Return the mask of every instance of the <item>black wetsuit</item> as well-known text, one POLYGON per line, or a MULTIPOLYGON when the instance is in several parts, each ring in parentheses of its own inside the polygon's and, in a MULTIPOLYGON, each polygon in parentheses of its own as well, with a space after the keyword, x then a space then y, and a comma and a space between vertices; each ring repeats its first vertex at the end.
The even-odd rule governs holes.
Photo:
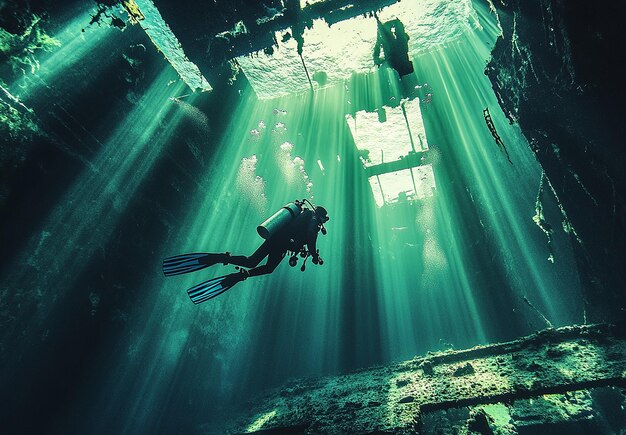
POLYGON ((400 77, 410 74, 414 71, 412 63, 409 58, 408 50, 408 45, 409 35, 404 31, 404 26, 400 20, 396 19, 383 23, 377 18, 377 39, 373 56, 376 65, 381 65, 383 61, 380 56, 380 49, 382 46, 384 53, 384 59, 390 67, 396 70, 400 77))
POLYGON ((263 244, 250 256, 229 256, 228 263, 244 267, 253 268, 248 271, 250 276, 255 276, 272 273, 283 259, 288 251, 297 252, 306 244, 309 252, 315 259, 317 257, 316 240, 321 227, 319 219, 314 212, 308 209, 304 209, 294 220, 276 234, 263 242, 263 244), (268 258, 266 264, 256 267, 266 255, 268 258))

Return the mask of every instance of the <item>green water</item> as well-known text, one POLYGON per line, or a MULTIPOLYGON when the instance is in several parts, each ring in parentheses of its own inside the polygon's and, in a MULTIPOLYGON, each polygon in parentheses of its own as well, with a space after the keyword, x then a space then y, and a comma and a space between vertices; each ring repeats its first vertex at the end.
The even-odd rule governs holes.
MULTIPOLYGON (((518 126, 509 124, 500 109, 484 69, 498 32, 495 16, 475 4, 477 20, 469 20, 464 33, 440 47, 432 48, 413 58, 416 80, 420 85, 421 110, 436 186, 433 196, 378 207, 344 115, 360 110, 396 106, 401 97, 399 77, 388 69, 362 73, 335 86, 261 101, 249 85, 238 95, 221 135, 211 131, 210 120, 196 105, 203 95, 192 95, 165 62, 122 121, 105 133, 99 131, 100 148, 92 155, 12 260, 12 272, 3 278, 3 299, 9 290, 20 294, 16 316, 28 321, 15 355, 28 353, 60 319, 73 315, 77 297, 97 313, 100 304, 110 307, 111 318, 100 319, 102 329, 112 324, 117 332, 105 335, 84 362, 67 410, 80 411, 94 432, 147 433, 157 427, 174 427, 182 419, 186 428, 209 424, 234 404, 241 406, 245 398, 295 377, 327 375, 408 358, 430 351, 471 346, 514 338, 548 326, 583 322, 583 306, 568 234, 560 228, 562 219, 555 199, 546 188, 540 197, 546 221, 553 223, 552 262, 545 233, 534 222, 542 171, 518 126), (191 303, 184 290, 204 280, 232 272, 232 266, 218 265, 198 273, 165 279, 160 270, 163 257, 189 252, 224 252, 250 255, 261 242, 254 228, 282 205, 294 199, 308 198, 329 210, 328 234, 317 240, 324 266, 309 265, 304 273, 283 263, 272 275, 247 280, 216 299, 197 306, 191 303), (120 242, 120 222, 127 209, 139 203, 152 208, 163 229, 156 242, 142 238, 142 227, 134 229, 150 265, 140 271, 128 266, 132 280, 85 287, 84 270, 105 257, 124 258, 124 242, 120 242), (191 159, 196 163, 192 189, 182 189, 176 176, 154 178, 155 168, 191 159), (495 143, 481 113, 487 106, 510 156, 511 164, 495 143), (132 304, 109 299, 108 285, 132 289, 132 304), (142 185, 159 185, 159 194, 146 198, 142 185), (160 207, 175 195, 179 206, 164 211, 160 207)), ((43 63, 41 76, 52 83, 72 61, 43 63)), ((77 43, 76 57, 111 31, 103 29, 77 43)), ((36 88, 27 88, 20 94, 25 102, 36 88)), ((84 23, 68 25, 77 35, 84 23)))

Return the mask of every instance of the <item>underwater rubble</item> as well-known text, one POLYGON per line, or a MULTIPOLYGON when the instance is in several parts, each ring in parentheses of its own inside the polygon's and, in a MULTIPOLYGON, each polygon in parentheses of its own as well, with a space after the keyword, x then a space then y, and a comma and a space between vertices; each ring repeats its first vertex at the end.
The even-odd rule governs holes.
POLYGON ((235 422, 225 433, 280 433, 441 434, 480 433, 485 434, 558 433, 620 433, 626 426, 626 325, 597 324, 549 329, 510 342, 478 346, 467 350, 438 352, 396 364, 366 369, 350 374, 327 378, 298 380, 253 401, 252 407, 231 421, 235 422))

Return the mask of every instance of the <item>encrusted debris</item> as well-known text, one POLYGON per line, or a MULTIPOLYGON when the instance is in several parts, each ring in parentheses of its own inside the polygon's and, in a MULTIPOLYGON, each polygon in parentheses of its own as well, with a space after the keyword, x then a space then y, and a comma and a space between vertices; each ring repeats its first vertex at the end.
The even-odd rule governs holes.
MULTIPOLYGON (((548 329, 511 342, 475 347, 467 350, 442 352, 387 366, 383 366, 331 378, 310 379, 287 386, 260 399, 247 411, 236 418, 227 433, 263 432, 269 430, 282 430, 292 433, 516 433, 516 425, 530 424, 517 414, 532 412, 532 398, 542 398, 558 404, 572 401, 566 397, 587 396, 589 388, 626 387, 626 327, 602 324, 548 329), (509 408, 519 401, 521 408, 513 411, 509 408)), ((575 416, 591 415, 588 406, 573 411, 575 416)), ((568 411, 559 409, 559 413, 566 415, 568 411)))

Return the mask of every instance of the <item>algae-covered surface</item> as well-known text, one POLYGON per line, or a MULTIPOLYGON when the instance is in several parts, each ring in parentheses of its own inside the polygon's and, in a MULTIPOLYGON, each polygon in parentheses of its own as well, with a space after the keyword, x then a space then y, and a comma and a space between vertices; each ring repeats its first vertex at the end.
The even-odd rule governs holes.
POLYGON ((608 386, 623 387, 626 381, 626 344, 623 328, 609 325, 592 325, 548 330, 512 342, 478 347, 466 350, 434 353, 398 364, 369 369, 338 377, 297 381, 257 400, 255 410, 238 416, 240 426, 230 430, 235 433, 296 428, 303 433, 438 433, 435 429, 439 423, 431 415, 441 411, 470 406, 474 415, 471 420, 467 411, 467 419, 478 425, 481 419, 475 415, 482 413, 486 424, 501 433, 517 433, 510 420, 517 420, 520 427, 530 425, 529 419, 547 427, 556 422, 567 422, 594 417, 593 404, 582 399, 590 395, 585 389, 608 386), (524 401, 528 397, 537 402, 532 406, 524 401), (510 411, 505 404, 514 403, 510 411))

